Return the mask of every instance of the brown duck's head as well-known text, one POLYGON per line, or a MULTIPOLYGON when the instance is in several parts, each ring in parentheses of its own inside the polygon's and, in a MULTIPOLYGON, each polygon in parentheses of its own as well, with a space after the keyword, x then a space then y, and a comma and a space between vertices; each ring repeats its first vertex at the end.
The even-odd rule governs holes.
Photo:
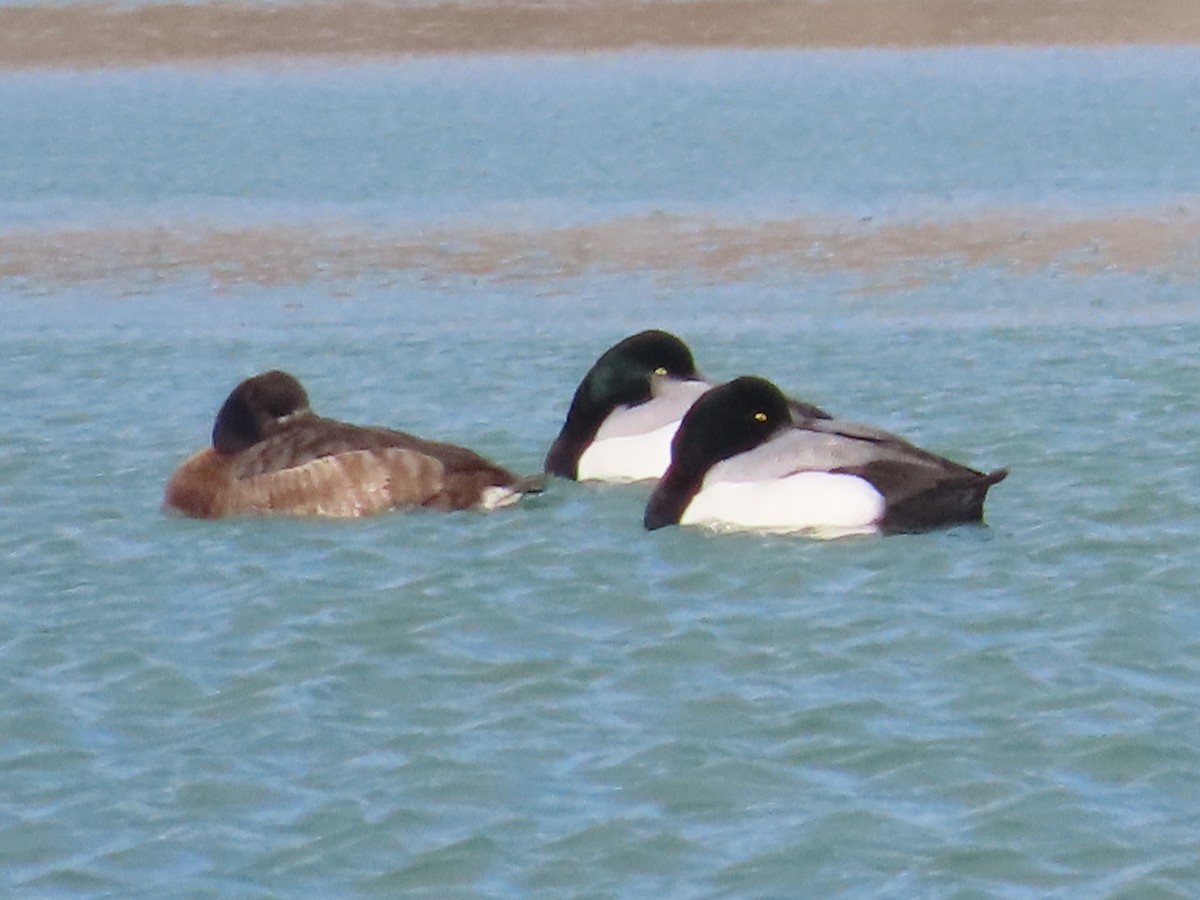
POLYGON ((297 416, 311 413, 307 394, 298 380, 288 373, 280 370, 271 370, 244 380, 230 394, 216 416, 212 434, 213 449, 222 454, 237 454, 277 432, 284 424, 297 416))

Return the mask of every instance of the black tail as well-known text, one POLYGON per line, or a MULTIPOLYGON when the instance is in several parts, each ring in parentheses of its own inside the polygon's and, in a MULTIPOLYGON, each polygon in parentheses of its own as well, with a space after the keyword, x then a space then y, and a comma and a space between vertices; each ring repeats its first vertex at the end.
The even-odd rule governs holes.
POLYGON ((882 525, 885 531, 895 533, 918 532, 960 524, 982 522, 985 497, 990 487, 1004 480, 1009 473, 1007 469, 998 469, 986 474, 978 473, 941 482, 909 497, 889 507, 882 525))

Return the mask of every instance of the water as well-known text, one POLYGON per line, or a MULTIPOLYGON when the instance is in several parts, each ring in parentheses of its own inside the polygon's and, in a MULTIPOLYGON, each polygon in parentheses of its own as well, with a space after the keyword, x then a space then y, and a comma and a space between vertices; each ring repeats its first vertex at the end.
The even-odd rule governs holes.
MULTIPOLYGON (((764 271, 742 279, 705 279, 690 271, 591 272, 549 280, 368 270, 347 281, 213 287, 204 271, 129 283, 116 261, 108 279, 3 282, 0 380, 7 392, 0 450, 0 878, 14 896, 620 896, 1120 897, 1193 895, 1200 788, 1200 668, 1196 360, 1200 329, 1192 279, 1176 272, 938 265, 935 277, 881 290, 870 273, 764 271), (972 465, 1013 469, 988 502, 988 525, 917 536, 827 542, 639 527, 647 488, 553 484, 547 493, 501 515, 400 513, 363 522, 181 521, 157 512, 171 468, 206 440, 214 411, 241 376, 275 365, 298 373, 320 412, 467 444, 520 471, 536 471, 579 377, 608 343, 648 325, 679 331, 714 378, 754 371, 846 416, 878 423, 972 465)), ((1055 210, 1136 209, 1194 194, 1195 53, 698 54, 426 63, 356 70, 3 75, 2 196, 6 229, 95 230, 152 224, 354 220, 403 229, 462 215, 501 229, 665 209, 749 218, 791 208, 873 215, 971 212, 1044 201, 1055 210), (536 157, 526 151, 529 134, 554 136, 536 157), (400 113, 424 122, 410 144, 400 113)))
POLYGON ((664 53, 414 60, 402 66, 260 69, 7 74, 0 81, 0 104, 7 126, 0 135, 0 196, 13 216, 71 215, 97 206, 106 220, 118 209, 252 217, 334 210, 387 220, 508 211, 575 218, 630 209, 709 209, 761 216, 802 210, 872 214, 923 209, 931 205, 1008 202, 1100 206, 1139 204, 1200 194, 1200 178, 1191 149, 1200 115, 1200 71, 1195 50, 1125 50, 1094 53, 1075 50, 901 53, 664 53))

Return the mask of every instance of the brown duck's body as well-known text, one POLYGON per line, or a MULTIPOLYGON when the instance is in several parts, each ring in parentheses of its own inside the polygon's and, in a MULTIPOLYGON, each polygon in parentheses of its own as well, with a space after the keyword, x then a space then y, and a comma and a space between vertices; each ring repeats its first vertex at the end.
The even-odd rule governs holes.
MULTIPOLYGON (((463 447, 431 441, 389 429, 357 426, 316 416, 307 409, 307 399, 265 412, 257 394, 273 388, 251 378, 232 393, 214 427, 214 445, 197 452, 178 468, 167 484, 163 503, 166 509, 199 519, 243 515, 273 515, 357 517, 405 507, 455 510, 476 507, 489 509, 515 502, 523 492, 540 489, 540 479, 523 479, 463 447)), ((268 373, 255 378, 282 377, 286 373, 268 373)), ((281 383, 302 391, 294 380, 281 383)))

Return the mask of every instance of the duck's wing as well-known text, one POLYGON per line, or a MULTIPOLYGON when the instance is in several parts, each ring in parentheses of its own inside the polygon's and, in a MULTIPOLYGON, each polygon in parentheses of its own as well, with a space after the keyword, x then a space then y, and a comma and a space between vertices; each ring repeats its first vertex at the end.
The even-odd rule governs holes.
POLYGON ((788 397, 787 404, 793 420, 796 424, 800 425, 813 420, 832 420, 832 416, 822 408, 794 398, 788 397))
POLYGON ((917 531, 960 523, 981 521, 988 489, 1008 476, 1005 469, 984 473, 919 447, 891 432, 872 426, 832 419, 807 423, 784 442, 792 448, 791 459, 796 462, 815 462, 831 473, 853 475, 871 483, 884 497, 887 509, 881 527, 891 531, 917 531))
POLYGON ((936 481, 962 478, 968 480, 986 477, 980 472, 918 447, 892 433, 869 426, 829 418, 784 428, 758 447, 716 464, 708 473, 715 480, 753 481, 774 479, 805 471, 877 471, 870 466, 886 463, 891 467, 923 472, 923 478, 936 481))
POLYGON ((704 478, 706 484, 712 481, 768 481, 807 471, 825 472, 860 466, 883 459, 907 459, 925 461, 924 455, 911 453, 909 445, 884 442, 840 430, 805 426, 791 426, 783 429, 759 446, 715 464, 704 478))
POLYGON ((918 446, 896 434, 874 426, 830 418, 807 421, 797 427, 815 435, 828 435, 832 439, 844 439, 837 452, 846 453, 848 466, 858 464, 850 460, 864 457, 869 459, 906 461, 914 465, 940 470, 947 476, 978 476, 982 473, 918 446))
POLYGON ((227 490, 226 515, 249 514, 278 514, 306 516, 358 517, 400 507, 428 505, 445 491, 445 468, 434 457, 402 448, 377 448, 324 455, 295 465, 232 479, 227 490))
POLYGON ((317 417, 297 422, 282 431, 262 441, 240 454, 233 469, 236 478, 246 478, 295 468, 319 459, 361 452, 376 452, 386 450, 403 450, 435 459, 447 473, 484 472, 498 484, 515 480, 515 476, 471 450, 456 445, 427 440, 401 431, 376 427, 365 427, 317 417))

